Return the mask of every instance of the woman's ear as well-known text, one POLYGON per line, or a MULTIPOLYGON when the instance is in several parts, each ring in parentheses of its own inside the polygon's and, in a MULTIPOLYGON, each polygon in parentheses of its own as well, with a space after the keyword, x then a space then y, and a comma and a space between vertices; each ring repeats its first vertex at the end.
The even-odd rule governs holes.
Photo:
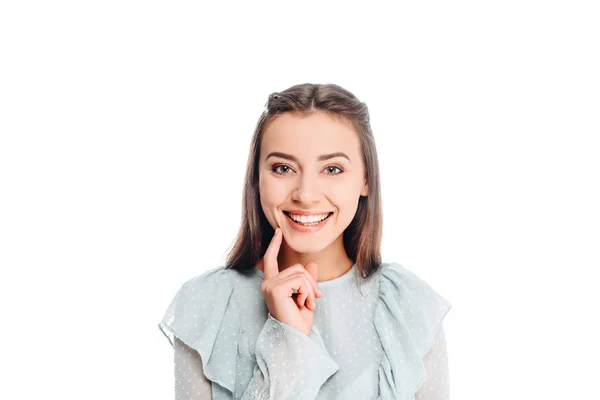
POLYGON ((368 184, 365 180, 365 183, 361 192, 361 196, 367 196, 368 194, 368 184))

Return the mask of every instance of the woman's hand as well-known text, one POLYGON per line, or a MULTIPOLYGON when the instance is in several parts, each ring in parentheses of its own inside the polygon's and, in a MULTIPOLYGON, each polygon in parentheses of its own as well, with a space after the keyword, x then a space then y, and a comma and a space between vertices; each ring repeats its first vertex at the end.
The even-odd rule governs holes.
POLYGON ((317 284, 317 265, 315 261, 308 261, 305 267, 298 263, 279 272, 277 257, 282 241, 282 234, 281 229, 277 228, 263 258, 264 280, 261 287, 270 314, 276 319, 304 333, 309 336, 314 320, 314 312, 316 308, 315 297, 320 297, 321 293, 317 284), (297 291, 297 295, 293 292, 297 291))

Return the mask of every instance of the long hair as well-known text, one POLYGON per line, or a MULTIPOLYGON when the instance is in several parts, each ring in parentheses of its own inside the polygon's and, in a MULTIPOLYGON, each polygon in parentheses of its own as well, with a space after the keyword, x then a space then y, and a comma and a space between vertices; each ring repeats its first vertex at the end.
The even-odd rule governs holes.
POLYGON ((358 136, 368 185, 368 196, 360 196, 356 214, 343 234, 344 247, 348 257, 354 261, 362 277, 366 278, 378 269, 381 263, 382 213, 378 158, 374 139, 370 124, 367 105, 346 89, 334 84, 313 84, 307 83, 293 86, 281 92, 275 92, 270 95, 256 126, 250 146, 243 189, 241 225, 235 241, 227 256, 225 268, 237 270, 246 275, 254 271, 258 262, 264 255, 275 231, 266 218, 261 206, 259 188, 259 173, 258 169, 261 143, 264 131, 267 125, 282 113, 291 112, 310 114, 319 111, 324 112, 333 117, 346 118, 351 122, 358 136))

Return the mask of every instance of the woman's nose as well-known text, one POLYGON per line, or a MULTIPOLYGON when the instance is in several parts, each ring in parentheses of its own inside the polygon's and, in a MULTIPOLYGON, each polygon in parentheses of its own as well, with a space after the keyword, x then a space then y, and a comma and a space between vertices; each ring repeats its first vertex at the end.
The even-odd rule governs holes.
POLYGON ((318 202, 321 195, 321 190, 320 185, 317 178, 306 175, 302 175, 298 180, 298 184, 292 196, 293 200, 303 203, 309 204, 314 202, 318 202))

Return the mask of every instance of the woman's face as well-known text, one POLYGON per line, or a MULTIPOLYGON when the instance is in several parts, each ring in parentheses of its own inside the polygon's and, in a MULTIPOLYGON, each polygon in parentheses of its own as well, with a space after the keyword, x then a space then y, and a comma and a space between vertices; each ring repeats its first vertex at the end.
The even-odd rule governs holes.
POLYGON ((288 112, 279 116, 266 127, 261 144, 259 164, 259 185, 261 205, 267 219, 273 228, 281 227, 286 245, 298 253, 317 253, 338 239, 349 225, 356 213, 360 195, 367 196, 368 190, 360 146, 357 135, 349 121, 334 118, 322 112, 317 112, 309 116, 288 112), (285 213, 289 211, 304 211, 313 214, 333 213, 317 232, 298 231, 293 227, 295 223, 285 213), (336 153, 335 157, 322 157, 336 153))

